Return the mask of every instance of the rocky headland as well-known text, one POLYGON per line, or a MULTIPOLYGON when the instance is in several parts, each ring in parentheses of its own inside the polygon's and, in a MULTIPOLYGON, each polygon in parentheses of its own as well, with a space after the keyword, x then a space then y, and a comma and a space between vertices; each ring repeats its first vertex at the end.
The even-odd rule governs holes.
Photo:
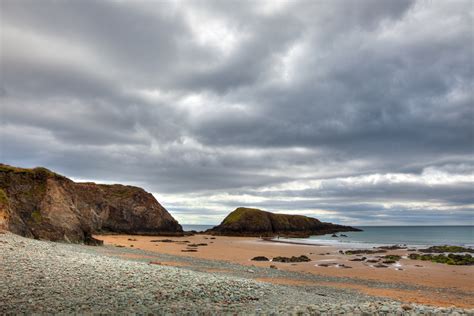
POLYGON ((312 235, 321 235, 339 232, 354 231, 359 231, 361 229, 329 223, 322 222, 317 219, 300 215, 295 215, 277 214, 257 209, 240 207, 229 214, 220 225, 206 231, 205 234, 233 236, 262 236, 269 237, 274 236, 299 237, 308 237, 312 235))
POLYGON ((27 237, 55 241, 63 241, 76 243, 101 244, 91 236, 95 232, 107 232, 133 234, 178 235, 183 233, 182 227, 152 195, 141 188, 117 184, 109 185, 90 183, 78 183, 44 168, 24 169, 0 164, 0 228, 27 237))

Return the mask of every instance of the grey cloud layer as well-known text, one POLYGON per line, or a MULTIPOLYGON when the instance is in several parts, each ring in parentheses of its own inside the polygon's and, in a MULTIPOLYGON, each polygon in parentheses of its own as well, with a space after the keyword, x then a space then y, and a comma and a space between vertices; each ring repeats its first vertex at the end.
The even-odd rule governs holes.
POLYGON ((1 161, 26 166, 43 165, 78 179, 134 183, 163 196, 163 202, 182 222, 217 221, 231 208, 240 204, 259 206, 282 212, 302 213, 345 222, 402 223, 415 221, 465 223, 473 209, 474 123, 473 5, 470 1, 431 2, 425 1, 267 1, 253 2, 196 1, 182 2, 62 1, 2 0, 1 5, 1 90, 1 161), (359 180, 364 176, 389 174, 418 178, 371 183, 359 180), (196 197, 196 205, 186 199, 190 196, 196 197))

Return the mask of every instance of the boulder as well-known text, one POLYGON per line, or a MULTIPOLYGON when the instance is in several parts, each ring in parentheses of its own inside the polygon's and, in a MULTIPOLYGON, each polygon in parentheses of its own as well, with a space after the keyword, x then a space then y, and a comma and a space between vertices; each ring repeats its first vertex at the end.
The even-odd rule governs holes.
POLYGON ((251 259, 253 261, 269 261, 269 259, 267 257, 263 256, 258 256, 251 259))

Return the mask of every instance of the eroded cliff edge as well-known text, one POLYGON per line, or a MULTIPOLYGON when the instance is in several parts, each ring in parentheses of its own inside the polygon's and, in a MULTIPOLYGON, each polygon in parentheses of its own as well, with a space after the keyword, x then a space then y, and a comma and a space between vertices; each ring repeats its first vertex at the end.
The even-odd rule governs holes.
POLYGON ((236 209, 227 216, 220 225, 206 231, 206 233, 217 235, 238 236, 274 236, 278 235, 292 237, 308 237, 312 235, 321 235, 339 232, 354 231, 361 231, 359 229, 348 226, 339 225, 335 224, 322 222, 315 218, 299 215, 276 214, 258 209, 240 207, 236 209))
POLYGON ((91 237, 94 232, 109 232, 133 234, 176 235, 182 234, 182 227, 152 195, 141 188, 116 184, 108 185, 89 183, 78 183, 44 168, 24 169, 0 164, 0 227, 22 236, 55 241, 82 242, 94 244, 98 242, 91 237))

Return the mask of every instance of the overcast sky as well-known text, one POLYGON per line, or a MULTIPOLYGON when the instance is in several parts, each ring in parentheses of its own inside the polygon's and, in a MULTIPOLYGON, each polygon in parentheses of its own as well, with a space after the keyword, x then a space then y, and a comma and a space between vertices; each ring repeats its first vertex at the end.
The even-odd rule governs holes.
POLYGON ((182 224, 218 224, 228 212, 239 206, 251 206, 281 213, 309 215, 327 221, 353 225, 473 224, 474 204, 474 24, 474 1, 294 1, 99 1, 1 0, 0 31, 1 36, 0 135, 1 162, 24 167, 44 166, 73 179, 137 185, 151 192, 182 224))

